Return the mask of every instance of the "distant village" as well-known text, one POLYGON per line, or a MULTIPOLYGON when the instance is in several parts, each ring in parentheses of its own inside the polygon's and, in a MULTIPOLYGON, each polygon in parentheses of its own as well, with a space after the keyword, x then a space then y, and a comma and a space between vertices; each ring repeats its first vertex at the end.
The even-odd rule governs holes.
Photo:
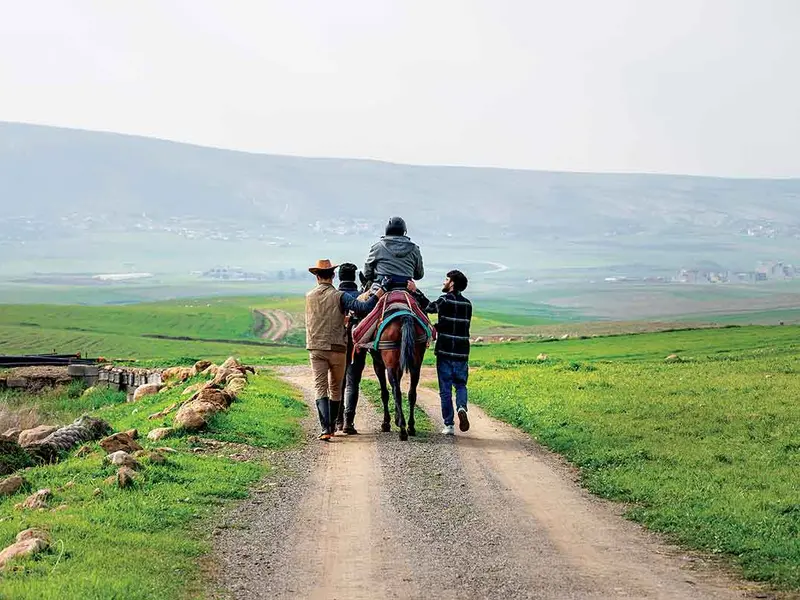
POLYGON ((800 278, 800 267, 781 261, 769 261, 759 263, 753 271, 727 271, 697 268, 691 269, 681 269, 674 277, 643 277, 643 278, 619 276, 605 278, 605 282, 635 282, 658 283, 707 284, 738 283, 755 283, 800 278))

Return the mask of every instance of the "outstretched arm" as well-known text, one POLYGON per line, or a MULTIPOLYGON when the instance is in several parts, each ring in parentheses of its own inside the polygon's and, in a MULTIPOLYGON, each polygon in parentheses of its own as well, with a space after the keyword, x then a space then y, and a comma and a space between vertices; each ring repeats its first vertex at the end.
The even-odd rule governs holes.
POLYGON ((359 317, 367 314, 374 308, 377 303, 379 298, 384 294, 383 290, 379 290, 375 295, 371 296, 368 300, 364 301, 359 300, 356 298, 344 293, 341 297, 341 302, 342 312, 346 314, 348 311, 352 311, 359 317))
POLYGON ((423 312, 431 314, 438 313, 440 303, 444 300, 440 298, 433 302, 430 301, 417 287, 414 281, 410 280, 407 286, 409 290, 414 296, 423 311, 423 312))

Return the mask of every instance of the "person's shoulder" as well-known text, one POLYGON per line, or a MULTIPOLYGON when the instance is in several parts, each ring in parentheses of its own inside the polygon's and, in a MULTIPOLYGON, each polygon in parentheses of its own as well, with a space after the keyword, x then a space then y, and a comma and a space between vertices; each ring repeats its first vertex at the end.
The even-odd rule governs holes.
POLYGON ((472 305, 471 301, 467 297, 460 293, 455 293, 451 292, 446 295, 455 301, 472 305))

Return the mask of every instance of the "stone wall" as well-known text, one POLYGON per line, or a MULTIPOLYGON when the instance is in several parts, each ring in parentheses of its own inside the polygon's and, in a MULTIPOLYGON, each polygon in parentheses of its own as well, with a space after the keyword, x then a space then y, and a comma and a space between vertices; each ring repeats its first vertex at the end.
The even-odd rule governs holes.
POLYGON ((147 383, 161 383, 161 371, 137 368, 118 367, 111 365, 93 365, 73 364, 66 367, 26 367, 13 369, 0 373, 0 389, 15 389, 21 391, 38 391, 48 387, 68 384, 73 380, 82 379, 87 387, 97 386, 127 392, 131 397, 137 386, 147 383))

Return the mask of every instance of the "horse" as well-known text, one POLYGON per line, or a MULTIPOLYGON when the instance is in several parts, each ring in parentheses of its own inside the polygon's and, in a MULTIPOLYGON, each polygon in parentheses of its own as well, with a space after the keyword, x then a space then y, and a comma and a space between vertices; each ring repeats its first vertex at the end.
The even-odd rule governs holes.
MULTIPOLYGON (((416 436, 414 413, 422 364, 427 346, 426 332, 412 315, 403 315, 392 320, 383 330, 380 337, 377 350, 369 349, 375 374, 379 382, 384 413, 381 428, 383 432, 391 432, 389 405, 389 385, 395 401, 395 425, 400 429, 399 436, 400 440, 407 441, 409 436, 416 436), (400 384, 405 371, 410 374, 410 384, 408 399, 410 412, 407 422, 405 418, 402 405, 402 393, 400 384)), ((370 284, 364 281, 363 276, 361 282, 365 291, 369 290, 370 284)))

